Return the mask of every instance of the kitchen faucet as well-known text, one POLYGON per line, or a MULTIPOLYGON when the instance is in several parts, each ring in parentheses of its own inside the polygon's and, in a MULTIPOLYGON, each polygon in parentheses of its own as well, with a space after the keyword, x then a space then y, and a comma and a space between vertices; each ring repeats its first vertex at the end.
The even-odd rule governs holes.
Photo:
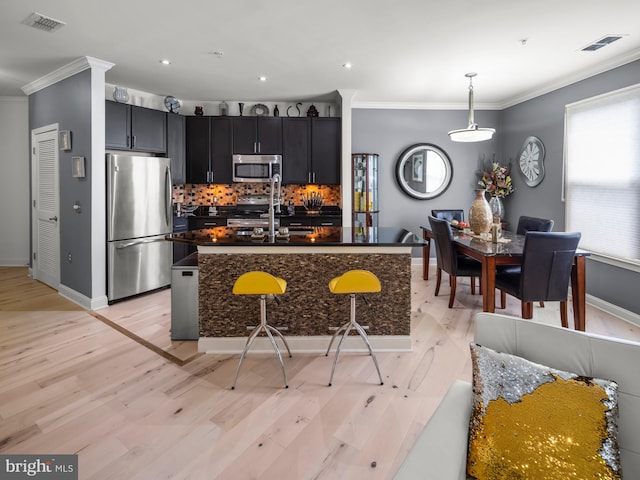
POLYGON ((281 179, 280 175, 276 173, 271 177, 270 182, 270 196, 268 213, 269 215, 269 232, 270 240, 275 240, 275 221, 274 217, 276 212, 281 214, 280 205, 281 201, 280 196, 280 189, 281 179), (276 188, 277 183, 277 202, 274 206, 274 188, 276 188))

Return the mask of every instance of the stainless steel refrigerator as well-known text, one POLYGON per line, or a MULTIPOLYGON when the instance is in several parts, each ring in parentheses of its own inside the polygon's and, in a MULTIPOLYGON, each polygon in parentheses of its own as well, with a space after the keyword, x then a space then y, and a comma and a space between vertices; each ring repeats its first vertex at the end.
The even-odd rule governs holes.
POLYGON ((171 284, 172 243, 164 239, 165 235, 171 232, 173 215, 172 210, 172 187, 170 167, 170 159, 161 157, 134 156, 123 154, 107 154, 107 294, 109 302, 166 286, 171 284))

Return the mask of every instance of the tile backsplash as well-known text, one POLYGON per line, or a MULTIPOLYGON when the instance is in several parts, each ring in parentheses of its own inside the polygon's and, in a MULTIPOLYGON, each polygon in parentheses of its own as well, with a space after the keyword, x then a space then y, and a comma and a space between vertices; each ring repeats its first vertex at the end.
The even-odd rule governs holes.
MULTIPOLYGON (((239 183, 237 184, 193 184, 177 185, 173 187, 173 202, 186 205, 209 206, 214 204, 213 197, 218 196, 218 206, 236 206, 238 196, 249 195, 269 194, 270 183, 239 183)), ((301 206, 305 195, 315 192, 324 196, 324 205, 341 206, 341 185, 311 185, 285 185, 281 187, 281 195, 282 203, 286 205, 291 202, 296 206, 301 206)))

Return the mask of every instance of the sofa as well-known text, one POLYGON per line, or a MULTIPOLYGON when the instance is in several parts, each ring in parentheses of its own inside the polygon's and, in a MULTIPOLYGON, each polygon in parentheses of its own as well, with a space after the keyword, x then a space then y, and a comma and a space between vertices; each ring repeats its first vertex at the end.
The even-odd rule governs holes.
MULTIPOLYGON (((640 365, 640 343, 633 342, 572 330, 499 314, 480 313, 475 316, 476 328, 475 343, 494 350, 518 356, 549 367, 582 375, 613 380, 618 383, 618 441, 623 477, 631 479, 640 479, 640 376, 636 370, 640 365)), ((466 464, 470 416, 472 412, 472 385, 468 382, 456 380, 453 384, 419 436, 395 476, 395 480, 416 479, 451 480, 466 479, 466 464)))

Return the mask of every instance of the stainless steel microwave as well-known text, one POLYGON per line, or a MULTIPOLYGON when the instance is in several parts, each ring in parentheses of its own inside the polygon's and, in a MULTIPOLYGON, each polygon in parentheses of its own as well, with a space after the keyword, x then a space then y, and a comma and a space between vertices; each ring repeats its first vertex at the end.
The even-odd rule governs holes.
POLYGON ((282 155, 253 155, 235 154, 233 157, 233 182, 269 182, 274 174, 281 174, 282 170, 282 155))

